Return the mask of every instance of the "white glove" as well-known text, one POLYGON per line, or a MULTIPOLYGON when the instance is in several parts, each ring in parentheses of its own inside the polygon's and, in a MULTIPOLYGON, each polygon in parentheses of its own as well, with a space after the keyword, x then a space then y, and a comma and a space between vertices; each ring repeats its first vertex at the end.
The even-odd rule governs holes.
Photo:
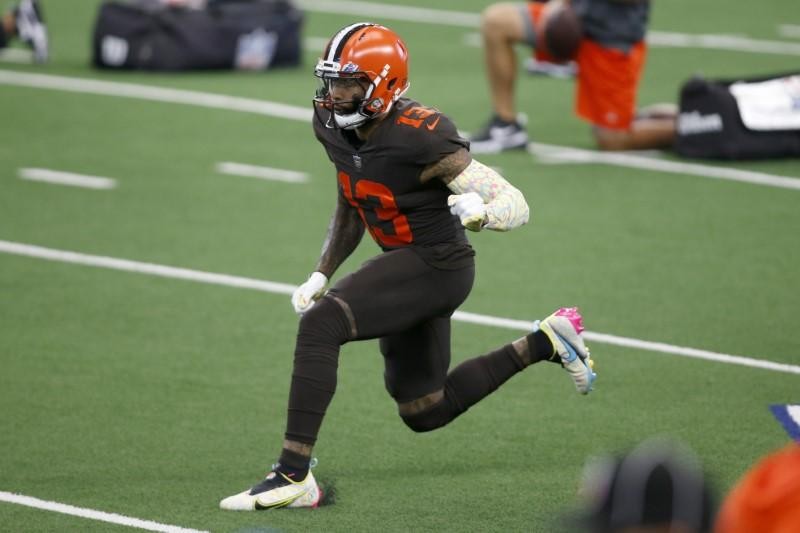
POLYGON ((313 272, 307 281, 298 287, 294 292, 291 299, 292 304, 296 313, 302 314, 310 309, 314 305, 315 301, 321 297, 328 282, 328 278, 320 272, 313 272))
POLYGON ((448 205, 452 214, 458 216, 463 226, 469 230, 474 231, 480 231, 486 219, 486 205, 480 195, 474 192, 470 192, 463 194, 448 196, 448 205))

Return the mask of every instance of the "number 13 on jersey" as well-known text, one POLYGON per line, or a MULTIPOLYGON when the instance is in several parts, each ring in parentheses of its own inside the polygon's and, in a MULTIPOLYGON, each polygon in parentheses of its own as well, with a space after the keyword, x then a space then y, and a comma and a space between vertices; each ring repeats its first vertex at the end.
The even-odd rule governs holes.
POLYGON ((381 183, 365 179, 353 180, 351 176, 341 171, 337 174, 342 193, 349 203, 356 208, 373 238, 381 245, 385 247, 394 247, 407 245, 413 242, 413 237, 407 217, 401 214, 397 206, 394 195, 390 189, 381 183))

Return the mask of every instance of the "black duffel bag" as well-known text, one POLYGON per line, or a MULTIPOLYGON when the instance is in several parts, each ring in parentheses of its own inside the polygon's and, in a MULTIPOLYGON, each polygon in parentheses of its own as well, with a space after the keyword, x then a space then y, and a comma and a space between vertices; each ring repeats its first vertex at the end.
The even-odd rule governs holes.
POLYGON ((692 78, 683 85, 680 95, 680 111, 677 122, 677 134, 674 148, 678 154, 687 157, 733 159, 750 159, 800 156, 800 73, 792 73, 740 80, 709 80, 699 77, 692 78))
POLYGON ((163 2, 142 0, 127 2, 105 1, 101 6, 95 26, 93 40, 93 64, 100 68, 170 71, 198 69, 239 69, 262 70, 280 66, 295 66, 301 63, 301 40, 302 12, 287 0, 216 0, 201 9, 186 7, 167 6, 163 2))

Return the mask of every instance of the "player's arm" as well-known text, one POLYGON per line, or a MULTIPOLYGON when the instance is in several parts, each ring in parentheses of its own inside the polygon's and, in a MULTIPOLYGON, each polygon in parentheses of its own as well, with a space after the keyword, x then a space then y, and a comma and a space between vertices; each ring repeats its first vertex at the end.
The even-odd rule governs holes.
POLYGON ((362 239, 365 227, 356 209, 351 206, 343 196, 339 195, 336 209, 330 221, 316 270, 330 278, 342 263, 351 255, 362 239))
POLYGON ((425 169, 422 175, 423 181, 435 176, 442 180, 453 193, 447 200, 452 213, 459 216, 463 225, 468 229, 475 231, 485 228, 497 231, 507 231, 527 223, 529 219, 529 207, 522 193, 494 170, 473 159, 467 150, 462 148, 425 169))
POLYGON ((303 284, 294 291, 291 301, 296 312, 302 314, 313 306, 315 301, 323 295, 329 279, 339 267, 355 249, 363 237, 364 227, 357 210, 351 206, 343 196, 339 195, 336 209, 330 221, 327 233, 316 269, 303 284))

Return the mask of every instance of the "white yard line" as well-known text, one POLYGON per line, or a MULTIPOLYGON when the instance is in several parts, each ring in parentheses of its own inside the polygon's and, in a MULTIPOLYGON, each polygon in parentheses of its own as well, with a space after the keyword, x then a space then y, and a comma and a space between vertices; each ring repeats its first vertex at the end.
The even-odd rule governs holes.
MULTIPOLYGON (((588 341, 648 351, 731 364, 795 374, 800 374, 800 366, 774 362, 747 357, 661 343, 589 331, 585 331, 583 335, 588 341)), ((526 331, 532 330, 533 322, 456 311, 452 318, 459 321, 508 329, 526 331)))
POLYGON ((105 190, 115 188, 117 183, 114 179, 103 177, 79 174, 48 169, 36 168, 20 168, 17 173, 21 179, 48 183, 94 189, 100 189, 105 190))
POLYGON ((743 52, 786 55, 800 55, 800 43, 753 39, 748 37, 725 35, 703 34, 685 34, 672 32, 654 31, 648 31, 646 39, 649 46, 664 47, 700 48, 743 52))
POLYGON ((310 121, 313 113, 310 107, 301 107, 267 101, 225 95, 136 84, 40 74, 4 70, 0 70, 0 85, 4 84, 62 91, 132 98, 144 100, 191 105, 260 114, 289 120, 310 121))
POLYGON ((266 292, 291 295, 297 286, 273 282, 167 266, 157 264, 85 254, 5 241, 0 241, 0 253, 5 253, 61 262, 157 276, 167 278, 178 279, 223 286, 256 290, 266 292))
POLYGON ((150 531, 169 533, 208 533, 207 531, 181 527, 140 519, 118 514, 105 512, 87 508, 83 508, 56 502, 43 500, 28 496, 8 492, 0 491, 0 501, 84 518, 99 521, 150 531))
MULTIPOLYGON (((91 266, 185 280, 216 285, 256 290, 264 292, 288 295, 294 293, 295 285, 214 273, 108 257, 54 249, 21 243, 0 240, 0 253, 4 253, 53 261, 91 266)), ((773 362, 754 358, 671 345, 667 344, 589 331, 583 333, 588 340, 599 343, 662 353, 793 374, 800 374, 800 366, 773 362)), ((532 322, 459 311, 453 315, 454 320, 481 325, 523 331, 531 331, 532 322)))
POLYGON ((640 155, 628 152, 606 152, 551 145, 540 143, 530 143, 528 150, 540 161, 544 163, 595 163, 688 175, 717 179, 742 182, 759 185, 789 189, 800 190, 800 178, 767 174, 759 172, 695 163, 690 163, 660 159, 640 155))
MULTIPOLYGON (((133 98, 216 108, 257 114, 300 121, 311 121, 311 109, 286 104, 200 92, 162 88, 142 85, 38 74, 31 74, 0 69, 0 84, 133 98)), ((561 146, 532 143, 532 149, 537 156, 569 162, 599 162, 607 164, 664 172, 746 182, 754 184, 794 189, 798 189, 798 178, 699 164, 678 162, 622 153, 606 153, 561 146)))
POLYGON ((359 1, 315 0, 299 0, 298 4, 305 10, 343 15, 352 15, 357 17, 361 20, 371 20, 375 22, 381 22, 387 20, 396 20, 461 27, 478 28, 480 23, 480 15, 477 13, 414 7, 390 4, 382 4, 359 1))
POLYGON ((330 38, 320 37, 315 37, 311 36, 305 38, 304 41, 305 48, 308 50, 313 50, 318 52, 323 51, 327 44, 330 38))
POLYGON ((778 34, 783 37, 794 38, 800 38, 800 25, 794 24, 779 24, 778 27, 778 34))
POLYGON ((255 178, 265 180, 279 181, 291 183, 305 183, 309 181, 309 177, 307 173, 292 170, 269 167, 259 166, 233 162, 221 162, 216 165, 215 170, 219 173, 238 176, 255 178))
MULTIPOLYGON (((650 31, 647 35, 647 42, 650 47, 657 48, 698 48, 757 53, 765 53, 787 55, 800 55, 800 44, 792 42, 770 41, 757 40, 739 36, 735 36, 704 34, 697 34, 693 35, 670 32, 650 31)), ((469 32, 463 35, 462 41, 464 45, 472 47, 482 47, 483 43, 481 33, 469 32)))
MULTIPOLYGON (((378 21, 395 20, 470 28, 479 28, 481 14, 477 13, 375 3, 360 1, 312 0, 299 0, 300 7, 307 10, 328 13, 354 15, 363 20, 374 19, 378 21)), ((648 44, 657 47, 681 47, 714 49, 730 51, 790 55, 800 55, 800 43, 760 40, 740 36, 705 34, 687 34, 659 31, 649 31, 647 35, 648 44)), ((470 39, 469 44, 476 43, 470 39)))

